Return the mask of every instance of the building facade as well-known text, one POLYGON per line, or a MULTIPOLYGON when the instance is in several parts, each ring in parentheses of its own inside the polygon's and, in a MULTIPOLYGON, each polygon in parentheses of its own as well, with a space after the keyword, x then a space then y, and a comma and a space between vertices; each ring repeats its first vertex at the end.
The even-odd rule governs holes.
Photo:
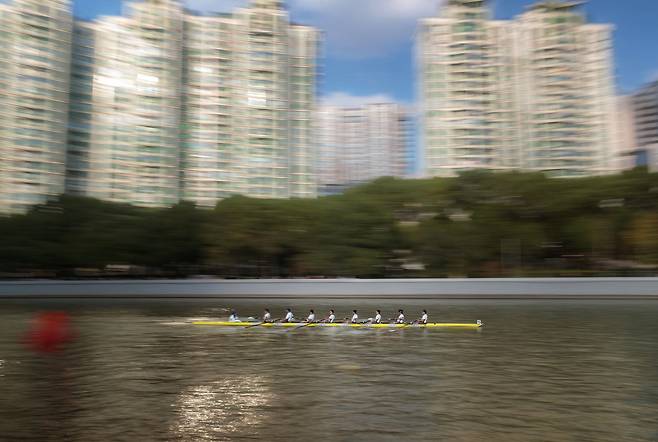
POLYGON ((133 204, 149 207, 162 207, 172 205, 179 201, 180 146, 182 75, 183 10, 179 2, 164 0, 149 0, 128 4, 128 15, 119 17, 102 17, 94 25, 94 44, 93 81, 91 95, 91 127, 87 195, 103 200, 133 204))
POLYGON ((90 165, 89 158, 91 148, 92 97, 94 74, 95 25, 91 22, 75 21, 73 27, 71 69, 71 85, 69 105, 69 112, 66 166, 66 193, 79 196, 88 194, 90 165))
POLYGON ((611 173, 617 170, 614 80, 613 76, 611 26, 587 23, 577 4, 570 2, 540 1, 511 21, 493 20, 487 0, 448 0, 438 17, 421 20, 418 38, 419 100, 421 104, 421 137, 424 150, 425 173, 431 176, 451 176, 463 170, 476 169, 541 171, 557 178, 611 173))
POLYGON ((312 117, 315 112, 317 61, 320 36, 316 29, 291 23, 282 1, 253 0, 249 6, 224 15, 202 16, 185 10, 180 0, 146 0, 129 3, 123 16, 104 16, 93 22, 73 21, 67 0, 17 0, 0 6, 0 111, 3 122, 1 127, 0 212, 22 212, 65 192, 147 207, 167 207, 184 199, 209 208, 223 198, 236 194, 266 198, 316 197, 315 159, 312 117))
POLYGON ((0 213, 21 213, 64 192, 69 89, 70 53, 72 17, 69 2, 65 0, 15 0, 10 4, 0 3, 0 213))
POLYGON ((409 114, 401 105, 389 103, 382 103, 348 108, 326 105, 320 107, 317 117, 318 135, 318 179, 320 191, 324 193, 331 193, 332 189, 341 188, 387 176, 396 177, 403 177, 407 175, 408 168, 409 114))
POLYGON ((642 147, 652 145, 658 145, 658 81, 654 81, 633 94, 632 99, 632 103, 635 125, 636 138, 638 147, 642 147))
POLYGON ((635 157, 637 166, 646 166, 652 171, 658 171, 658 81, 654 81, 640 89, 630 97, 634 122, 636 145, 635 157))
POLYGON ((267 198, 307 198, 316 196, 312 126, 312 116, 315 109, 316 65, 319 34, 314 28, 292 24, 280 1, 253 1, 251 7, 237 10, 233 14, 213 17, 188 15, 186 19, 184 46, 184 116, 182 184, 183 198, 204 206, 214 206, 218 200, 236 194, 267 198))
POLYGON ((636 167, 637 145, 635 123, 635 115, 633 107, 633 97, 629 95, 622 95, 617 97, 617 106, 616 110, 617 114, 618 153, 619 163, 618 161, 619 170, 627 170, 636 167))

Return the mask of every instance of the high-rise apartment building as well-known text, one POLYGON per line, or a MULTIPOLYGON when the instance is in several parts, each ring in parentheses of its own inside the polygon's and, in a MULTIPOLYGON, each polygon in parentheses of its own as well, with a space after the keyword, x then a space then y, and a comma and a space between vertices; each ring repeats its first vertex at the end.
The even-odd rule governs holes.
POLYGON ((312 197, 316 196, 315 159, 312 118, 315 108, 319 33, 313 28, 292 23, 281 1, 253 0, 250 5, 231 14, 196 15, 184 9, 180 0, 146 0, 129 3, 125 16, 104 16, 93 22, 72 21, 67 0, 16 0, 10 4, 0 4, 0 131, 2 162, 0 166, 0 212, 21 211, 64 192, 148 207, 166 207, 185 199, 210 208, 221 199, 234 194, 267 198, 312 197))
POLYGON ((89 191, 89 179, 90 165, 89 160, 91 140, 92 107, 92 96, 94 77, 94 59, 95 26, 93 22, 75 21, 73 27, 71 69, 71 87, 69 105, 69 113, 66 170, 66 193, 74 195, 86 195, 89 191))
POLYGON ((321 106, 317 116, 318 136, 318 179, 321 192, 331 192, 331 188, 338 188, 368 181, 385 176, 402 177, 406 176, 408 165, 409 118, 407 111, 401 105, 390 103, 382 103, 349 108, 327 105, 321 106))
POLYGON ((253 1, 251 7, 240 9, 229 15, 213 16, 186 15, 184 46, 185 65, 183 166, 182 170, 183 198, 205 206, 213 206, 220 199, 233 194, 270 198, 315 197, 316 189, 313 166, 314 156, 311 118, 315 109, 316 63, 319 34, 313 28, 292 24, 280 1, 253 1))
POLYGON ((632 95, 632 109, 636 139, 636 165, 648 166, 651 171, 658 171, 658 81, 655 81, 642 88, 632 95))
POLYGON ((173 206, 179 199, 179 187, 182 96, 183 30, 184 20, 182 6, 174 0, 148 0, 129 4, 127 16, 100 18, 94 25, 93 81, 91 95, 91 131, 89 151, 88 195, 105 200, 151 207, 173 206))
POLYGON ((634 116, 636 137, 638 147, 653 145, 658 145, 658 81, 655 81, 639 89, 632 97, 632 103, 634 116))
POLYGON ((72 19, 69 2, 65 0, 15 0, 11 3, 0 3, 0 213, 20 213, 64 192, 65 182, 66 141, 72 19))
POLYGON ((618 164, 618 170, 627 170, 636 167, 637 148, 637 144, 635 126, 635 118, 633 107, 633 97, 629 95, 622 95, 617 97, 616 111, 617 115, 618 164))
POLYGON ((520 169, 545 172, 552 176, 565 177, 601 174, 617 171, 614 78, 613 80, 611 26, 587 23, 576 2, 540 1, 512 21, 493 20, 487 0, 448 0, 438 17, 421 20, 418 40, 418 67, 424 165, 427 175, 450 176, 463 170, 482 168, 496 170, 520 169))

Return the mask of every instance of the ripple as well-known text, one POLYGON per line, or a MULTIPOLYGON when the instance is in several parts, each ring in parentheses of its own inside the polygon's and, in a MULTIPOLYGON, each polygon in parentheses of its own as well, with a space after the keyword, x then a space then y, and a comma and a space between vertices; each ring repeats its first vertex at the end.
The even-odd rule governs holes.
MULTIPOLYGON (((480 331, 404 330, 394 333, 369 330, 308 329, 292 334, 268 329, 230 330, 196 328, 187 319, 211 315, 211 305, 160 303, 132 305, 71 306, 70 310, 79 338, 59 354, 35 354, 22 346, 21 337, 37 304, 0 309, 0 435, 10 440, 78 440, 297 440, 305 438, 367 441, 396 440, 528 441, 571 440, 655 442, 658 425, 658 336, 658 303, 425 303, 421 306, 440 313, 444 321, 480 316, 488 325, 480 331)), ((373 305, 344 305, 295 306, 303 312, 306 308, 368 311, 373 305)), ((252 303, 232 304, 247 315, 261 310, 265 306, 252 303)), ((382 303, 381 308, 392 311, 399 306, 382 303)), ((277 311, 287 306, 269 303, 277 311)))

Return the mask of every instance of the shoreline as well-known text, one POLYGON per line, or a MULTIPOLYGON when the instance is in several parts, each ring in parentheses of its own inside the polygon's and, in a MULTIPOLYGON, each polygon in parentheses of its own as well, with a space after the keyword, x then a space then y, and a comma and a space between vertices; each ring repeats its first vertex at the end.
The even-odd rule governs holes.
POLYGON ((38 280, 0 281, 0 299, 45 298, 68 298, 89 299, 112 298, 189 298, 302 299, 306 298, 417 299, 650 299, 658 299, 658 277, 606 278, 514 278, 480 279, 278 279, 244 280, 200 279, 168 280, 38 280))

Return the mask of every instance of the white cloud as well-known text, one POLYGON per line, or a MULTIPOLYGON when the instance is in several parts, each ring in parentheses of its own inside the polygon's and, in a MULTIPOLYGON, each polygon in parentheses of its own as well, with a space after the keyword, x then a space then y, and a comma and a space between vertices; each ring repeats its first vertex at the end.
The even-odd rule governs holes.
POLYGON ((413 39, 418 19, 422 17, 434 16, 443 0, 289 0, 293 14, 325 31, 329 54, 335 56, 359 58, 381 56, 393 52, 407 44, 413 39))
MULTIPOLYGON (((387 55, 399 49, 412 40, 419 18, 434 16, 444 0, 287 0, 292 17, 296 21, 316 26, 325 32, 327 50, 331 56, 354 58, 368 58, 387 55)), ((186 0, 189 8, 206 11, 227 11, 239 6, 247 4, 247 0, 186 0)))
POLYGON ((320 100, 323 105, 328 105, 342 107, 356 107, 368 104, 385 103, 392 103, 396 100, 387 94, 378 94, 366 96, 358 96, 343 92, 334 92, 320 99, 320 100))

